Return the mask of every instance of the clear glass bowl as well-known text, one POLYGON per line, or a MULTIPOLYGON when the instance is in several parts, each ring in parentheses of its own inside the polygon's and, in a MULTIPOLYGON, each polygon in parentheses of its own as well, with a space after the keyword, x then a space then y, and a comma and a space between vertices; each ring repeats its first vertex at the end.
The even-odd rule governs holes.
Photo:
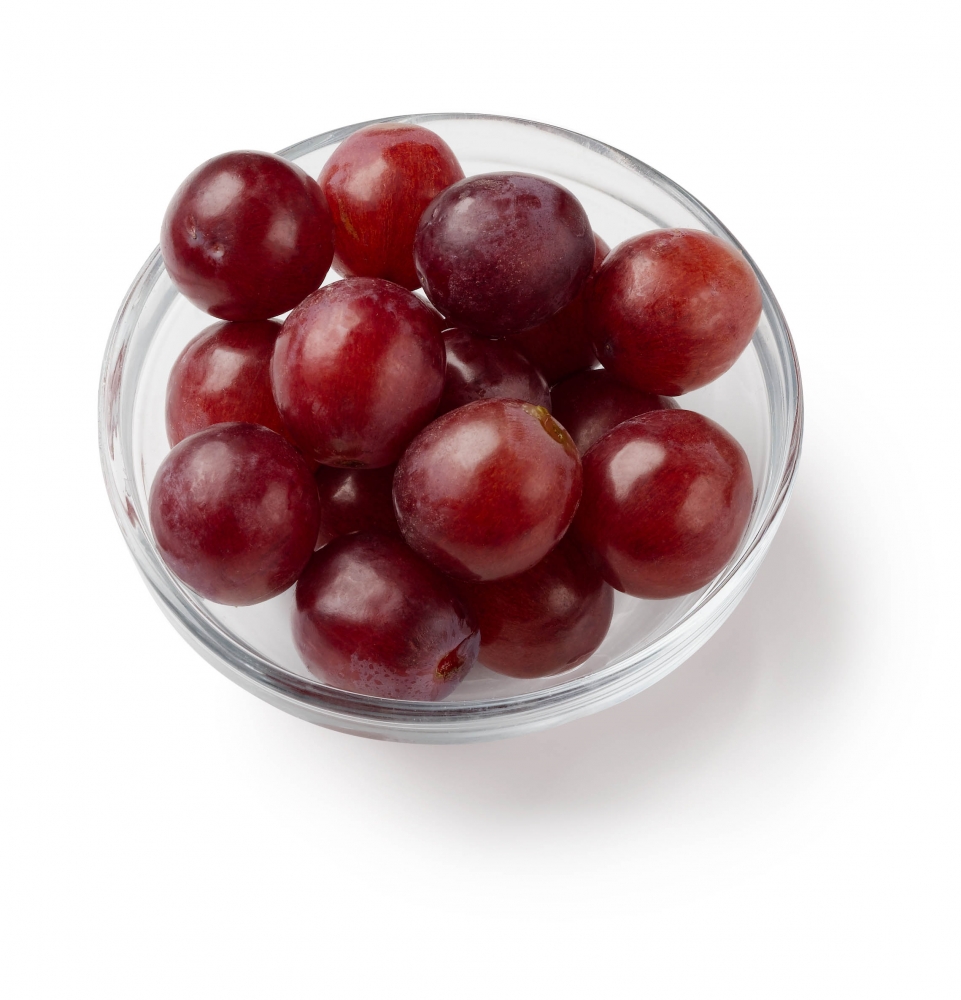
MULTIPOLYGON (((320 683, 307 672, 295 649, 289 625, 294 589, 259 606, 235 609, 212 604, 192 593, 170 574, 155 548, 146 516, 149 486, 168 448, 164 426, 164 393, 171 364, 188 341, 213 320, 175 292, 157 249, 137 276, 117 316, 106 350, 99 397, 100 445, 104 477, 117 520, 149 589, 175 627, 217 669, 264 700, 306 720, 346 732, 378 738, 438 743, 476 741, 538 730, 615 704, 659 680, 699 648, 727 618, 750 584, 780 523, 795 475, 802 434, 802 397, 796 353, 784 317, 765 279, 754 267, 764 293, 764 311, 751 345, 730 371, 709 386, 681 398, 681 405, 713 417, 739 440, 750 458, 756 497, 744 540, 724 572, 702 591, 670 601, 643 601, 617 594, 612 628, 599 650, 580 667, 558 676, 528 682, 504 677, 477 665, 449 698, 439 703, 387 700, 343 692, 320 683)), ((573 191, 584 205, 595 229, 612 248, 626 238, 657 227, 701 228, 739 244, 715 216, 672 181, 634 158, 593 139, 542 124, 494 116, 445 114, 397 117, 381 121, 421 123, 441 135, 455 151, 467 175, 498 170, 524 171, 551 177, 573 191)), ((363 125, 352 125, 304 141, 281 152, 315 177, 338 142, 363 125)))

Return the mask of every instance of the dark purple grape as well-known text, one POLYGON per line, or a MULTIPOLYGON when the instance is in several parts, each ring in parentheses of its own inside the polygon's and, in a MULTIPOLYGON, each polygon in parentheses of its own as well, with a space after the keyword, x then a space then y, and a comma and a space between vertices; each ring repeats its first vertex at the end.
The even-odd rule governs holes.
POLYGON ((547 319, 574 299, 593 267, 595 241, 586 212, 571 192, 548 179, 527 174, 493 173, 470 177, 453 185, 433 200, 421 219, 414 245, 415 266, 429 300, 453 323, 495 338, 526 329, 547 319))

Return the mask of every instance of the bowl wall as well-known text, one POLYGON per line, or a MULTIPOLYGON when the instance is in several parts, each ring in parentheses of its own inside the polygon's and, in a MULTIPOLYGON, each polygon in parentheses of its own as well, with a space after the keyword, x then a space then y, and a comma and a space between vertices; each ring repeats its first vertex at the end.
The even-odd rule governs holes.
MULTIPOLYGON (((389 701, 342 692, 317 682, 307 671, 294 648, 290 626, 293 591, 248 609, 223 607, 198 598, 169 573, 152 544, 146 512, 150 484, 169 447, 164 429, 164 401, 168 372, 185 344, 214 320, 176 293, 156 250, 137 277, 117 317, 105 357, 100 398, 101 452, 106 482, 118 521, 148 587, 174 625, 209 662, 249 690, 302 718, 337 729, 380 738, 458 743, 538 729, 622 700, 664 676, 700 646, 729 615, 751 581, 779 523, 791 486, 800 448, 802 412, 799 372, 790 333, 768 285, 755 267, 764 293, 764 310, 752 343, 730 371, 707 387, 679 398, 680 405, 711 417, 733 434, 748 454, 755 482, 754 509, 742 543, 728 567, 712 584, 697 593, 670 601, 642 601, 617 594, 611 631, 598 651, 580 667, 556 677, 526 682, 504 677, 478 665, 446 701, 434 704, 389 701)), ((586 137, 530 122, 474 115, 416 115, 384 120, 420 123, 440 134, 456 152, 467 175, 497 170, 525 171, 549 177, 568 187, 582 201, 596 231, 612 248, 628 237, 660 226, 705 229, 740 245, 708 210, 662 175, 629 156, 586 137)), ((338 143, 362 124, 309 139, 282 152, 315 177, 338 143)))

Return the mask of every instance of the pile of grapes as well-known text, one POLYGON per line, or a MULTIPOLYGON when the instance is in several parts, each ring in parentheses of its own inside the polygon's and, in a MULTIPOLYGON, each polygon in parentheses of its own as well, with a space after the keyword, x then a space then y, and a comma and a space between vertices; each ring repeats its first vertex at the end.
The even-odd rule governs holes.
POLYGON ((754 272, 734 247, 704 231, 660 230, 637 235, 609 251, 572 193, 548 179, 519 172, 466 177, 450 147, 432 131, 411 125, 372 125, 351 135, 334 151, 317 181, 279 157, 255 152, 226 153, 203 164, 177 190, 163 221, 161 245, 167 271, 183 295, 221 321, 205 329, 180 354, 169 377, 165 421, 171 446, 149 493, 150 521, 161 557, 186 585, 210 601, 239 606, 265 601, 295 584, 294 639, 309 670, 331 686, 382 697, 433 701, 450 693, 476 661, 513 677, 540 677, 571 669, 594 653, 610 627, 614 588, 640 599, 668 598, 698 590, 717 576, 737 548, 752 508, 753 484, 745 451, 724 429, 673 399, 716 378, 730 367, 751 339, 763 304, 754 272), (342 279, 320 287, 332 265, 342 279))

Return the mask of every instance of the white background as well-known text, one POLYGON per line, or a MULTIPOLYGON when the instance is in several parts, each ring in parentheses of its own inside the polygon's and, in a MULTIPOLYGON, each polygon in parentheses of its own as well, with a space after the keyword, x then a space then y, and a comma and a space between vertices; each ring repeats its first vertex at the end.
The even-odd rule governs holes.
POLYGON ((11 998, 334 997, 958 997, 960 658, 957 651, 959 271, 959 28, 952 2, 660 3, 410 3, 169 2, 138 5, 92 1, 8 9, 0 38, 2 114, 0 273, 3 295, 2 646, 0 650, 0 994, 11 998), (156 241, 163 209, 180 179, 207 157, 236 147, 272 150, 345 123, 417 111, 480 111, 532 118, 595 136, 656 166, 709 205, 747 247, 772 285, 793 328, 805 381, 808 424, 795 498, 753 589, 715 639, 667 679, 620 707, 539 735, 464 748, 391 745, 335 734, 282 715, 223 679, 176 636, 141 584, 106 501, 96 447, 96 393, 103 348, 117 305, 156 241))

